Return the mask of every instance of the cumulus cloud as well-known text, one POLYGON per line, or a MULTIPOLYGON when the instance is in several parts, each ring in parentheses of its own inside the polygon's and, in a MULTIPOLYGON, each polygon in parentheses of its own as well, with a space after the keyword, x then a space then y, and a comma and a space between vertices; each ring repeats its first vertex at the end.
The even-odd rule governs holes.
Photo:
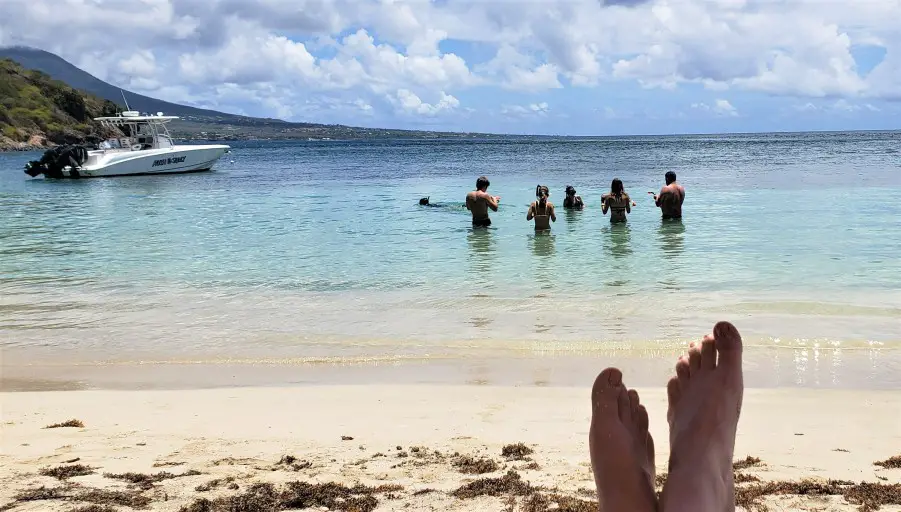
MULTIPOLYGON (((608 90, 614 86, 675 90, 694 83, 717 95, 748 93, 796 97, 798 105, 844 100, 864 113, 886 101, 901 101, 901 2, 893 0, 850 2, 739 0, 547 0, 540 2, 508 2, 345 0, 19 0, 2 0, 0 44, 27 44, 57 53, 99 77, 148 95, 236 112, 309 120, 319 115, 341 115, 335 121, 353 122, 356 116, 423 116, 435 118, 467 110, 468 91, 494 91, 484 111, 529 115, 543 112, 534 98, 507 99, 506 94, 528 95, 567 88, 608 90), (862 44, 884 50, 882 61, 862 63, 855 52, 862 44)), ((739 114, 728 100, 697 103, 696 110, 730 118, 739 114)), ((602 114, 613 119, 621 110, 602 114)))
POLYGON ((738 116, 738 111, 728 100, 722 99, 716 99, 712 104, 702 103, 692 103, 691 108, 705 112, 709 112, 717 116, 730 117, 734 117, 738 116))
POLYGON ((550 108, 547 102, 540 102, 526 105, 506 105, 502 106, 500 113, 505 116, 521 118, 526 117, 544 117, 550 112, 550 108))
POLYGON ((459 100, 453 96, 441 91, 440 96, 436 102, 432 103, 425 103, 414 93, 406 89, 398 89, 395 94, 388 96, 388 100, 397 107, 398 111, 408 114, 414 114, 424 116, 434 116, 440 113, 453 110, 460 106, 459 100))

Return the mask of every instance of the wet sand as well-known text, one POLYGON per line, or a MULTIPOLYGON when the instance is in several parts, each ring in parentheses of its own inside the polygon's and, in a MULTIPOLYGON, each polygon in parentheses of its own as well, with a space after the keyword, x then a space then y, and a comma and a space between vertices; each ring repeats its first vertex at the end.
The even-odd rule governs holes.
MULTIPOLYGON (((143 505, 157 511, 202 510, 196 500, 242 496, 250 501, 290 497, 314 508, 380 510, 505 510, 514 502, 516 510, 589 509, 593 486, 587 450, 590 405, 588 387, 384 385, 350 386, 339 385, 166 391, 66 391, 2 393, 2 455, 0 459, 0 506, 13 503, 13 510, 68 511, 91 502, 113 503, 120 511, 143 505), (524 443, 533 453, 510 458, 501 455, 505 444, 524 443), (87 474, 61 479, 39 473, 62 466, 64 474, 87 474), (42 428, 75 418, 85 427, 42 428), (490 482, 454 491, 481 478, 501 478, 490 482), (295 481, 319 484, 334 482, 341 486, 287 485, 295 481), (41 486, 59 491, 24 494, 41 486), (461 470, 488 470, 486 474, 464 474, 461 470), (16 502, 16 497, 51 498, 16 502), (480 489, 497 495, 478 495, 480 489)), ((796 389, 748 389, 736 449, 736 458, 755 457, 761 461, 738 471, 753 482, 742 483, 743 496, 755 503, 768 503, 776 510, 858 510, 855 496, 872 496, 874 487, 821 486, 828 496, 771 495, 753 499, 753 489, 765 482, 836 479, 877 484, 895 502, 901 494, 901 469, 883 469, 873 463, 901 454, 901 391, 808 390, 796 389)), ((657 472, 665 473, 667 453, 664 392, 662 387, 639 390, 651 414, 651 430, 657 440, 657 472)), ((881 510, 901 510, 896 504, 881 510)))
MULTIPOLYGON (((129 390, 201 389, 223 387, 278 387, 302 385, 444 385, 578 387, 590 384, 600 368, 613 365, 624 370, 633 386, 652 387, 665 383, 673 370, 673 362, 684 352, 684 348, 632 349, 594 349, 583 351, 557 351, 536 347, 533 351, 490 353, 475 350, 468 357, 450 356, 367 358, 360 359, 324 358, 312 362, 296 358, 180 358, 121 361, 64 362, 48 363, 10 355, 11 350, 5 349, 0 367, 0 388, 4 391, 39 391, 96 389, 129 390)), ((798 388, 881 390, 901 389, 901 350, 888 348, 850 349, 812 343, 808 346, 773 348, 749 346, 744 353, 746 386, 756 388, 798 388)))

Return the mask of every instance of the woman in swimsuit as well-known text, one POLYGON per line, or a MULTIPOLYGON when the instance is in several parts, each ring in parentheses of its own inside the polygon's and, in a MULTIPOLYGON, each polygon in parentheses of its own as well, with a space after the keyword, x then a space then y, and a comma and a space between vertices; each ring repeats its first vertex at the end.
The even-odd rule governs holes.
POLYGON ((605 216, 609 210, 611 214, 610 218, 611 222, 626 222, 626 213, 631 213, 631 206, 636 205, 632 201, 627 193, 625 193, 623 184, 621 180, 617 178, 612 181, 611 186, 611 192, 602 196, 602 212, 605 216))
POLYGON ((549 190, 547 186, 538 185, 536 188, 536 196, 539 199, 531 204, 527 213, 527 221, 535 220, 535 231, 549 230, 551 221, 556 222, 556 217, 554 209, 554 205, 547 200, 549 196, 549 190))

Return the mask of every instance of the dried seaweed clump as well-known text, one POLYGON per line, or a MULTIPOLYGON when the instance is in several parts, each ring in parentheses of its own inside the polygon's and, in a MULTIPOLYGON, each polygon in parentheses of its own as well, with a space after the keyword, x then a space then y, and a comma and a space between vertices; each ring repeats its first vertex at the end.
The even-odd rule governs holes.
POLYGON ((883 461, 874 462, 874 466, 875 465, 888 469, 897 469, 901 468, 901 455, 897 455, 889 458, 883 461))
POLYGON ((65 465, 52 468, 43 468, 38 471, 40 475, 53 477, 61 480, 65 480, 71 477, 81 476, 93 474, 95 468, 80 464, 76 464, 72 465, 65 465))
POLYGON ((803 480, 799 482, 778 481, 762 483, 736 488, 736 505, 741 506, 747 510, 762 512, 769 510, 761 501, 762 497, 772 495, 831 496, 841 496, 847 501, 852 504, 858 505, 858 510, 865 512, 877 511, 883 505, 901 505, 901 484, 886 484, 862 482, 858 485, 848 481, 832 480, 821 482, 809 480, 803 480))
POLYGON ((466 474, 481 474, 490 473, 498 470, 499 466, 497 462, 492 459, 486 458, 477 458, 470 456, 459 456, 453 460, 452 465, 460 472, 466 474))
POLYGON ((15 502, 24 502, 50 500, 66 498, 67 494, 65 492, 67 489, 63 487, 58 487, 48 488, 42 485, 41 487, 23 490, 17 493, 14 497, 15 502))
POLYGON ((127 506, 133 508, 146 508, 152 500, 138 491, 122 491, 91 488, 77 494, 71 498, 74 501, 78 501, 108 506, 113 505, 127 506))
POLYGON ((120 474, 105 473, 103 477, 114 479, 123 480, 146 490, 152 488, 155 484, 164 480, 183 477, 194 476, 202 474, 201 472, 194 470, 190 470, 180 474, 175 474, 165 471, 153 474, 146 474, 129 472, 120 474))
POLYGON ((522 506, 523 512, 597 512, 598 508, 598 501, 591 501, 557 494, 545 495, 538 493, 533 493, 524 500, 522 506))
POLYGON ((372 512, 379 503, 375 495, 402 490, 402 486, 388 485, 373 487, 358 485, 351 488, 335 483, 314 484, 296 481, 287 484, 283 490, 279 491, 270 483, 254 484, 243 493, 233 496, 217 498, 213 500, 205 499, 196 500, 191 504, 181 508, 179 512, 266 512, 290 509, 325 508, 333 511, 356 512, 372 512))
POLYGON ((52 424, 44 427, 45 429, 60 428, 68 427, 77 428, 84 428, 83 422, 77 419, 71 419, 61 423, 52 424))
POLYGON ((760 482, 759 478, 753 475, 739 472, 734 472, 734 482, 737 483, 760 482))
POLYGON ((461 499, 469 499, 481 496, 503 496, 507 495, 518 496, 524 496, 532 494, 536 489, 527 482, 523 481, 520 475, 514 471, 510 470, 507 474, 502 477, 496 478, 481 478, 466 484, 451 492, 451 496, 461 499))
POLYGON ((733 462, 733 470, 740 470, 758 466, 761 462, 760 458, 749 456, 748 455, 745 459, 736 461, 733 462))
POLYGON ((523 443, 510 444, 503 447, 502 450, 501 455, 509 460, 525 460, 526 456, 533 454, 535 452, 523 443))
POLYGON ((229 484, 233 483, 235 479, 233 476, 230 476, 225 478, 218 478, 210 481, 204 484, 201 484, 195 487, 195 491, 200 492, 206 492, 219 487, 224 484, 229 484))
POLYGON ((295 456, 289 455, 284 455, 278 462, 275 466, 284 466, 294 471, 298 471, 312 467, 312 463, 310 461, 302 460, 297 459, 295 456))
POLYGON ((85 506, 77 507, 69 510, 68 512, 118 512, 118 509, 107 505, 102 505, 93 504, 85 506))

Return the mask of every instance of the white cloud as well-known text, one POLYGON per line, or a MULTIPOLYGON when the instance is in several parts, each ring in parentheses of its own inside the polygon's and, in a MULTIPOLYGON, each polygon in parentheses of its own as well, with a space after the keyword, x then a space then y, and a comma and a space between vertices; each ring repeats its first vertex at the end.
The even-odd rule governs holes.
POLYGON ((819 105, 809 102, 803 104, 795 105, 792 110, 803 113, 838 113, 849 114, 863 111, 872 112, 881 112, 881 109, 869 103, 853 103, 845 99, 839 99, 833 102, 819 105))
POLYGON ((716 99, 712 104, 702 103, 704 102, 697 103, 693 103, 690 108, 711 113, 718 116, 729 117, 734 117, 738 116, 738 111, 728 100, 722 99, 716 99))
POLYGON ((556 67, 550 63, 536 64, 534 58, 520 52, 512 46, 507 44, 502 44, 498 49, 494 58, 485 64, 477 67, 476 71, 492 77, 505 88, 535 92, 550 89, 562 88, 556 67))
POLYGON ((389 95, 388 100, 401 112, 408 114, 414 114, 424 116, 434 116, 440 113, 455 110, 460 104, 459 99, 442 91, 441 90, 439 100, 432 104, 423 102, 417 95, 406 89, 398 89, 394 95, 389 95))
POLYGON ((544 117, 550 112, 550 108, 547 102, 540 102, 526 105, 503 105, 500 110, 501 114, 508 117, 524 118, 531 117, 544 117))
MULTIPOLYGON (((901 1, 829 2, 818 0, 547 0, 540 2, 510 2, 351 0, 1 0, 0 43, 33 45, 58 53, 101 78, 164 99, 260 115, 287 115, 300 121, 323 112, 348 116, 433 115, 465 111, 463 90, 486 87, 502 89, 484 109, 495 113, 506 103, 508 114, 516 112, 515 104, 533 114, 534 97, 506 98, 568 87, 609 87, 617 84, 674 90, 690 82, 734 99, 742 91, 796 97, 799 105, 845 100, 860 113, 876 109, 886 100, 901 100, 901 1), (863 44, 885 48, 885 59, 863 77, 854 58, 854 47, 863 44)), ((737 110, 725 99, 694 107, 721 116, 737 116, 737 110)), ((606 117, 622 115, 620 110, 611 110, 606 117)))

